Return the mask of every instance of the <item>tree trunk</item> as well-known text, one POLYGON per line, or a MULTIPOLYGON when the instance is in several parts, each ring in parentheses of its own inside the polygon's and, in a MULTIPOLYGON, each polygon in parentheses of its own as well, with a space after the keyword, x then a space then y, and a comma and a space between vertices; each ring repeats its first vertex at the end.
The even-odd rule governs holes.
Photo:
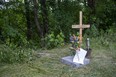
POLYGON ((87 6, 87 2, 88 1, 84 0, 84 4, 85 8, 87 6))
POLYGON ((48 33, 48 24, 49 26, 48 19, 48 15, 46 5, 46 0, 40 0, 41 8, 42 12, 43 24, 42 23, 43 27, 43 36, 47 35, 45 34, 48 33))
POLYGON ((4 42, 4 40, 2 32, 3 31, 1 27, 0 28, 0 41, 4 42))
POLYGON ((89 22, 91 26, 94 22, 92 19, 93 16, 95 16, 95 0, 87 0, 88 7, 89 7, 91 11, 90 10, 89 18, 89 22))
POLYGON ((38 36, 39 34, 41 38, 43 38, 43 34, 42 30, 40 26, 38 15, 38 5, 37 0, 33 0, 34 4, 34 14, 35 16, 34 17, 35 23, 37 27, 38 31, 38 36))
POLYGON ((23 0, 25 1, 25 5, 26 15, 25 13, 26 17, 27 27, 27 40, 30 40, 32 36, 32 34, 31 27, 32 29, 31 24, 30 15, 29 4, 29 0, 23 0))
POLYGON ((60 9, 61 0, 58 0, 58 4, 57 2, 58 6, 59 11, 60 9))
POLYGON ((95 14, 95 0, 87 0, 88 5, 91 9, 92 10, 92 14, 95 14))

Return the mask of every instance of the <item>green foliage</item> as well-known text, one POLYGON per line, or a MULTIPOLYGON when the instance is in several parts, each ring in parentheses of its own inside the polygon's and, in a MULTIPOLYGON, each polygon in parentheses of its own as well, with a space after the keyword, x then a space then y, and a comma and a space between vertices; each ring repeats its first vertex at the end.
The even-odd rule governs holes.
POLYGON ((64 45, 64 36, 62 32, 61 31, 58 35, 54 36, 56 35, 52 32, 45 37, 46 47, 48 48, 52 48, 62 46, 64 45))
POLYGON ((113 28, 111 29, 110 29, 105 32, 102 31, 101 36, 101 40, 102 38, 101 43, 102 45, 109 46, 112 42, 116 42, 116 32, 113 28))
POLYGON ((98 27, 104 30, 105 30, 112 26, 112 22, 113 23, 116 23, 115 20, 116 22, 116 18, 114 17, 116 17, 116 13, 114 12, 116 12, 116 8, 114 8, 116 4, 116 1, 112 0, 97 0, 96 3, 96 15, 95 15, 99 24, 98 26, 100 26, 98 27))
POLYGON ((1 27, 0 25, 1 30, 1 34, 0 36, 5 40, 2 40, 4 43, 10 46, 19 46, 27 44, 26 36, 25 32, 26 33, 25 19, 23 14, 24 6, 19 2, 11 1, 13 2, 10 2, 6 3, 2 6, 5 7, 0 9, 1 10, 0 12, 1 18, 0 16, 0 21, 1 27))
POLYGON ((92 24, 89 30, 88 28, 85 32, 85 36, 86 35, 89 37, 96 37, 100 35, 98 34, 100 34, 98 29, 95 25, 94 23, 93 26, 92 24))
POLYGON ((0 45, 0 62, 7 63, 12 63, 19 62, 28 61, 32 59, 32 50, 30 49, 17 48, 13 47, 15 48, 12 48, 5 45, 0 45))
MULTIPOLYGON (((95 38, 93 39, 89 39, 92 41, 90 46, 92 46, 92 58, 89 65, 87 65, 81 68, 71 68, 70 66, 63 64, 59 61, 63 56, 71 55, 71 53, 69 49, 69 45, 64 46, 66 47, 61 48, 57 48, 50 50, 41 50, 42 53, 48 54, 50 55, 44 55, 41 57, 36 59, 36 60, 19 64, 18 63, 14 64, 4 64, 0 63, 0 77, 115 77, 116 75, 116 51, 116 44, 114 48, 113 47, 112 47, 115 44, 115 42, 112 43, 112 46, 109 46, 113 48, 110 51, 109 47, 104 47, 104 45, 102 46, 103 45, 96 46, 96 43, 100 40, 94 40, 95 38), (99 48, 100 47, 102 48, 99 48)), ((38 51, 40 51, 39 49, 38 51)))
POLYGON ((116 42, 116 33, 115 28, 110 28, 110 29, 106 31, 102 30, 99 31, 99 35, 94 37, 91 35, 84 35, 84 39, 82 40, 87 40, 85 39, 89 37, 92 45, 97 47, 98 49, 101 45, 102 48, 102 46, 112 49, 115 45, 113 47, 112 43, 116 42), (96 42, 95 43, 95 41, 96 41, 96 42))
MULTIPOLYGON (((114 8, 116 4, 116 1, 112 0, 96 0, 95 5, 95 13, 92 13, 92 9, 89 8, 86 3, 88 3, 83 1, 89 1, 87 0, 47 0, 46 4, 46 8, 48 8, 43 10, 47 10, 47 17, 44 17, 44 15, 42 15, 42 9, 39 1, 38 4, 39 6, 38 11, 39 9, 38 15, 40 27, 42 28, 43 33, 46 33, 46 30, 44 30, 45 26, 43 24, 44 18, 48 19, 49 21, 46 25, 50 26, 49 27, 49 32, 52 32, 49 34, 47 34, 45 38, 42 38, 45 43, 47 49, 48 48, 52 48, 62 46, 64 45, 64 39, 66 43, 68 40, 69 42, 69 34, 72 33, 76 33, 77 31, 76 29, 72 29, 71 25, 74 24, 79 24, 79 11, 82 10, 83 12, 83 23, 86 24, 91 24, 91 28, 89 29, 84 30, 83 35, 86 37, 88 37, 95 41, 96 41, 96 46, 99 45, 103 45, 109 47, 110 47, 112 42, 115 42, 116 31, 116 8, 114 8)), ((0 58, 1 57, 0 61, 3 62, 7 62, 7 61, 12 63, 16 61, 21 62, 19 61, 23 61, 25 57, 28 57, 28 55, 24 55, 30 53, 25 49, 19 49, 19 47, 25 47, 32 48, 36 49, 37 47, 41 47, 40 44, 43 43, 40 39, 41 39, 38 32, 37 27, 35 26, 33 10, 33 2, 29 1, 29 10, 28 8, 30 15, 29 19, 31 22, 31 27, 29 31, 28 31, 27 23, 26 22, 26 15, 25 11, 26 11, 24 2, 18 0, 14 1, 11 1, 0 5, 0 42, 1 42, 7 45, 8 46, 1 46, 0 53, 1 51, 0 58), (31 34, 30 40, 27 40, 27 36, 28 32, 31 34)), ((46 19, 45 22, 47 22, 46 19)))

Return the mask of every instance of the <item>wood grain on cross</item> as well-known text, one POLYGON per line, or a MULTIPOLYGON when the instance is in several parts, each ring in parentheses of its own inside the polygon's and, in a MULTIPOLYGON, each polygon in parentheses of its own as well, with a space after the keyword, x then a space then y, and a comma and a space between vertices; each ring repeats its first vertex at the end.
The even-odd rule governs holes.
POLYGON ((82 29, 87 28, 91 27, 89 26, 91 25, 83 25, 82 22, 82 11, 80 11, 80 21, 79 25, 72 25, 72 28, 79 28, 79 43, 81 47, 82 41, 82 29))

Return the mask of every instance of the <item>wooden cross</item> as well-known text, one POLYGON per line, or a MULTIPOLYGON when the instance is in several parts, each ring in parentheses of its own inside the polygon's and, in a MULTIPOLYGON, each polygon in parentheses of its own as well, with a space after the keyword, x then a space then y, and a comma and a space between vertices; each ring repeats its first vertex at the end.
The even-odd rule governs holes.
POLYGON ((80 21, 79 25, 72 25, 72 28, 79 28, 80 29, 79 32, 79 43, 81 47, 82 41, 82 29, 85 28, 89 28, 91 26, 89 25, 83 25, 82 22, 82 11, 80 11, 80 21))

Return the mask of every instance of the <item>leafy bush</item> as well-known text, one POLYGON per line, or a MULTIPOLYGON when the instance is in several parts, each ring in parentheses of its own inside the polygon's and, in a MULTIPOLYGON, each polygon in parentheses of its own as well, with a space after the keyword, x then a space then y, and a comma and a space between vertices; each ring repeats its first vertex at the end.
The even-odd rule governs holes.
POLYGON ((88 29, 84 32, 88 35, 90 36, 88 37, 96 37, 100 34, 99 33, 98 29, 95 24, 92 24, 90 29, 88 29))
POLYGON ((5 45, 0 45, 0 62, 8 63, 21 62, 28 60, 31 60, 32 58, 32 50, 29 49, 17 48, 14 49, 9 47, 5 45))
POLYGON ((55 34, 53 32, 49 34, 45 37, 46 47, 46 48, 50 49, 49 48, 59 47, 57 46, 63 46, 64 44, 64 36, 62 32, 61 32, 57 35, 55 37, 55 34))

